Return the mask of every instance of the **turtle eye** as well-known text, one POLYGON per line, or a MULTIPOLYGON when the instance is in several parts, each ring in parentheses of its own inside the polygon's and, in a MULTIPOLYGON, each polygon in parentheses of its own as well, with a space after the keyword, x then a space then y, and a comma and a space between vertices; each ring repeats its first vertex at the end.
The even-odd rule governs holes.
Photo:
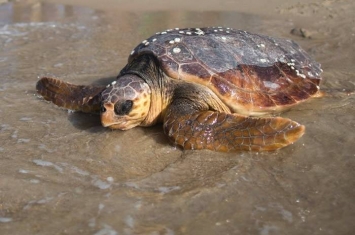
POLYGON ((118 103, 115 104, 114 109, 115 113, 118 115, 124 115, 128 114, 131 110, 133 105, 133 101, 131 100, 126 100, 126 101, 118 103))

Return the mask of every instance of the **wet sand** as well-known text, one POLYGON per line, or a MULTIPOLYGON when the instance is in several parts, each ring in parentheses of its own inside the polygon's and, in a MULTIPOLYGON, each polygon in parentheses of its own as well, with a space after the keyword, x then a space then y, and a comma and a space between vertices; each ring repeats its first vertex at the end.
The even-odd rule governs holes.
POLYGON ((227 1, 219 1, 221 2, 199 0, 193 1, 165 1, 159 0, 143 1, 121 0, 103 0, 99 2, 92 0, 78 0, 74 1, 66 0, 45 0, 41 2, 60 3, 70 5, 91 7, 93 9, 121 11, 195 11, 234 11, 262 15, 277 14, 276 10, 281 9, 306 7, 310 5, 317 5, 321 7, 323 5, 328 5, 333 1, 316 1, 315 3, 309 4, 309 0, 291 0, 286 2, 278 0, 269 0, 266 5, 262 0, 249 0, 227 1))
POLYGON ((139 1, 77 1, 29 1, 0 3, 0 140, 0 234, 261 234, 355 234, 355 133, 355 95, 347 95, 355 90, 355 26, 354 22, 355 2, 350 0, 287 1, 273 0, 264 5, 262 1, 224 1, 220 3, 204 3, 184 1, 167 3, 155 0, 143 6, 139 1), (163 134, 161 126, 149 128, 137 128, 127 131, 112 131, 101 127, 98 116, 69 112, 44 101, 36 95, 35 84, 40 76, 53 76, 78 84, 106 84, 113 80, 125 63, 133 47, 155 32, 174 27, 199 27, 203 26, 226 26, 295 40, 321 64, 324 71, 321 87, 326 93, 324 97, 311 100, 281 115, 292 119, 306 126, 306 133, 297 143, 275 152, 267 153, 244 152, 236 153, 219 153, 208 151, 183 151, 170 145, 163 134))

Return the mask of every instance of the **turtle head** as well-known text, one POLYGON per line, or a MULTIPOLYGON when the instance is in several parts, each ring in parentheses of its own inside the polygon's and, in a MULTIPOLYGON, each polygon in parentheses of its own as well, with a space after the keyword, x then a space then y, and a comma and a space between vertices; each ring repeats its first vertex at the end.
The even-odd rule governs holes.
POLYGON ((138 76, 134 75, 124 75, 114 82, 102 92, 101 115, 101 121, 103 126, 115 129, 127 130, 141 124, 146 118, 150 108, 150 96, 151 90, 146 82, 138 76))

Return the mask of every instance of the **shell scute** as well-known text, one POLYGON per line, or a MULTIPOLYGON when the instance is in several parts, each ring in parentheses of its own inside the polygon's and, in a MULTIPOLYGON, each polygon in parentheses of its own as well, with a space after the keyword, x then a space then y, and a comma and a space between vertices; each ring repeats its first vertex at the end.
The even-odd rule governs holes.
POLYGON ((180 43, 169 49, 171 57, 173 57, 176 62, 181 63, 190 63, 195 62, 197 61, 189 49, 184 45, 180 43))
POLYGON ((278 93, 271 95, 270 94, 271 99, 275 102, 276 105, 281 106, 290 104, 295 103, 295 101, 288 93, 284 92, 278 92, 278 93))
POLYGON ((170 73, 177 72, 179 68, 179 64, 171 57, 169 55, 165 55, 161 57, 160 58, 162 65, 162 67, 166 69, 168 72, 168 70, 172 72, 170 73))
POLYGON ((310 94, 306 92, 304 88, 301 88, 297 86, 294 86, 292 90, 289 91, 289 95, 294 99, 296 100, 300 99, 301 100, 305 100, 311 97, 311 95, 310 94))
POLYGON ((268 108, 276 106, 276 104, 274 100, 273 100, 271 96, 265 93, 259 93, 261 92, 254 94, 252 101, 253 105, 254 106, 263 107, 267 109, 268 108))
POLYGON ((230 97, 234 95, 234 91, 232 88, 231 84, 229 84, 228 80, 222 78, 222 77, 215 75, 211 78, 210 82, 212 85, 212 90, 224 96, 225 97, 230 97))
POLYGON ((184 73, 185 75, 186 76, 193 75, 201 79, 208 81, 210 80, 211 76, 210 72, 199 63, 193 63, 189 64, 182 64, 180 67, 180 73, 179 71, 180 77, 184 77, 184 73))
POLYGON ((303 90, 309 94, 311 95, 316 93, 319 90, 318 85, 317 86, 314 82, 308 81, 306 81, 304 85, 303 87, 302 85, 302 90, 303 90))
MULTIPOLYGON (((246 79, 249 75, 249 78, 250 78, 250 74, 248 74, 248 71, 241 67, 238 67, 240 68, 236 70, 234 69, 228 70, 222 73, 219 73, 218 76, 223 80, 229 81, 230 85, 233 85, 239 89, 253 89, 253 85, 252 80, 253 79, 246 79), (239 79, 235 79, 235 77, 241 78, 239 79)), ((218 86, 218 83, 216 83, 215 86, 218 86)))

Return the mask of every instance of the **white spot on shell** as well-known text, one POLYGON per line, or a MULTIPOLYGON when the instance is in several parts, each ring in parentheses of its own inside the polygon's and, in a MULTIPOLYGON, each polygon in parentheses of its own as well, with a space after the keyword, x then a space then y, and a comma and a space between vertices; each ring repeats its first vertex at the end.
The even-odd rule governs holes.
POLYGON ((279 62, 286 63, 286 61, 285 57, 282 57, 278 60, 281 61, 279 62))
POLYGON ((168 29, 165 31, 169 32, 173 30, 172 29, 168 29))
POLYGON ((186 34, 191 35, 191 32, 186 32, 186 34))
POLYGON ((142 43, 144 44, 148 41, 146 40, 142 41, 142 43))
POLYGON ((160 34, 160 32, 155 33, 158 34, 160 34))
POLYGON ((223 31, 223 29, 219 29, 219 31, 223 31))
POLYGON ((175 42, 176 41, 172 40, 168 42, 171 44, 174 44, 175 42))
POLYGON ((230 33, 230 31, 226 31, 226 33, 230 33))
POLYGON ((265 63, 269 61, 266 59, 262 59, 264 58, 260 59, 260 62, 265 63))
POLYGON ((110 84, 109 84, 105 87, 108 88, 110 87, 110 84))
POLYGON ((184 31, 179 31, 179 33, 184 34, 184 31))
POLYGON ((161 32, 160 34, 167 34, 167 32, 163 31, 165 32, 161 32))
POLYGON ((180 42, 182 40, 179 38, 175 38, 174 41, 176 42, 180 42))
POLYGON ((177 47, 173 49, 173 52, 176 53, 180 53, 181 51, 181 49, 177 47))
POLYGON ((149 42, 147 42, 146 41, 145 46, 149 45, 149 42))
POLYGON ((153 42, 157 40, 156 38, 153 38, 152 41, 153 42))
POLYGON ((218 30, 213 30, 214 32, 218 32, 218 30))
POLYGON ((135 51, 133 49, 130 54, 131 55, 133 55, 135 51))
POLYGON ((301 77, 305 79, 307 77, 305 75, 299 72, 299 70, 295 70, 295 71, 297 75, 297 76, 301 77))
POLYGON ((226 40, 226 37, 222 37, 222 40, 226 40))
POLYGON ((175 30, 179 30, 179 28, 175 28, 175 30))
POLYGON ((116 81, 114 81, 110 84, 113 85, 117 84, 116 83, 116 81))
POLYGON ((281 87, 277 84, 269 81, 263 81, 264 86, 267 88, 273 89, 277 89, 281 87))

